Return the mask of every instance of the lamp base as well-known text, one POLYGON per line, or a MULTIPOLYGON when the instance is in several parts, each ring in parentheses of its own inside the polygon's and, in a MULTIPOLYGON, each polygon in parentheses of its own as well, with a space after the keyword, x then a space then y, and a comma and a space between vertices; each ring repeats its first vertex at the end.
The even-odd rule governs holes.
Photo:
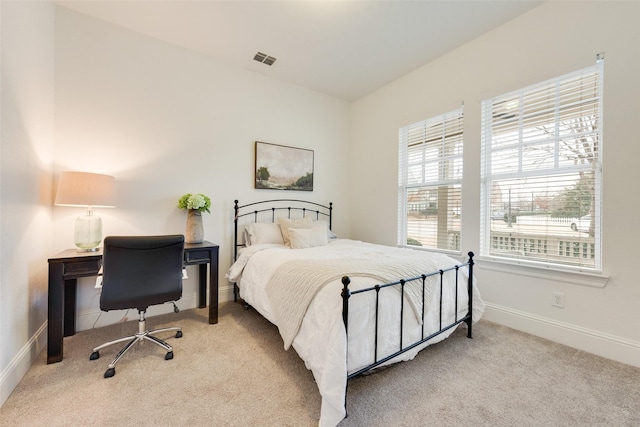
POLYGON ((99 251, 100 248, 99 247, 95 247, 93 248, 77 248, 77 250, 76 251, 80 253, 95 252, 99 251))
POLYGON ((100 217, 92 214, 94 213, 88 208, 87 214, 77 218, 75 223, 74 240, 79 252, 86 252, 97 251, 102 239, 102 221, 100 217))

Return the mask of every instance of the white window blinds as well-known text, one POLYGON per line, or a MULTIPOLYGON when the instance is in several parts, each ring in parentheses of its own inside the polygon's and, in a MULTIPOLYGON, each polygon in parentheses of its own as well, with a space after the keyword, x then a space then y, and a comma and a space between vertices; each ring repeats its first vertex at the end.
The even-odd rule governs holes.
POLYGON ((597 271, 601 269, 601 175, 602 81, 603 62, 600 58, 595 65, 545 82, 487 100, 482 103, 482 220, 481 255, 507 258, 597 271))
POLYGON ((399 216, 398 241, 399 245, 420 246, 460 252, 460 231, 461 185, 463 169, 463 110, 460 109, 450 113, 403 127, 399 131, 399 216))

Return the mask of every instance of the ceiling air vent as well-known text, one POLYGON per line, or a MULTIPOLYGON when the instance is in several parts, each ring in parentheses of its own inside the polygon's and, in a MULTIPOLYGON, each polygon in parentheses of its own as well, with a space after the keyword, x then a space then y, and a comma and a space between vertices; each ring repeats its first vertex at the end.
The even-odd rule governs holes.
POLYGON ((253 59, 256 61, 263 63, 270 66, 277 60, 273 57, 261 52, 256 53, 256 54, 253 59))

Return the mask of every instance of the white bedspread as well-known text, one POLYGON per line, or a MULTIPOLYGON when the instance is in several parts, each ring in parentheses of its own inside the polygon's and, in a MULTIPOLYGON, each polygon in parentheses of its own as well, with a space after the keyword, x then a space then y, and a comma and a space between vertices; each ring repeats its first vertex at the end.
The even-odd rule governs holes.
MULTIPOLYGON (((304 361, 307 368, 312 371, 322 397, 320 426, 335 426, 345 417, 345 396, 347 372, 352 373, 373 362, 373 311, 371 307, 375 297, 370 293, 354 295, 350 298, 349 347, 347 352, 342 312, 341 281, 337 278, 321 286, 310 303, 292 344, 296 351, 304 361)), ((282 322, 268 291, 268 283, 279 267, 292 260, 330 260, 346 259, 364 253, 377 253, 379 257, 425 259, 425 273, 454 266, 460 262, 441 254, 376 245, 350 240, 337 239, 325 246, 297 250, 274 244, 251 246, 244 249, 238 259, 227 273, 227 279, 239 284, 241 297, 270 321, 283 330, 282 322)), ((397 351, 399 342, 400 294, 397 290, 389 288, 381 291, 381 300, 385 299, 385 305, 379 316, 383 326, 378 343, 378 357, 397 351)), ((424 327, 427 334, 438 330, 439 320, 439 286, 428 286, 424 327)), ((420 339, 422 327, 413 310, 405 310, 403 343, 407 344, 420 339)), ((467 314, 466 269, 460 269, 457 320, 467 314)), ((392 363, 411 359, 425 346, 443 340, 453 332, 453 328, 428 342, 387 362, 392 363)), ((380 284, 380 280, 364 275, 351 277, 350 290, 354 290, 380 284)), ((474 285, 473 321, 478 321, 484 310, 484 305, 474 285)), ((452 275, 445 274, 444 301, 452 301, 455 297, 452 275)), ((453 304, 443 304, 443 326, 453 323, 456 313, 453 304)))

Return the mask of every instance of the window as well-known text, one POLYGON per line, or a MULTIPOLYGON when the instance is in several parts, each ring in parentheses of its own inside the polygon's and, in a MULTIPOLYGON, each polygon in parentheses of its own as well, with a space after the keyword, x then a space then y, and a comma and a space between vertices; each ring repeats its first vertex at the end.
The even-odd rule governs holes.
POLYGON ((577 268, 588 271, 601 271, 601 218, 602 82, 603 62, 600 55, 595 65, 548 81, 487 100, 482 103, 482 128, 481 255, 555 266, 577 268))
POLYGON ((463 111, 460 109, 450 113, 403 127, 399 131, 399 218, 398 241, 399 245, 418 246, 460 252, 460 231, 461 185, 463 170, 463 111))

